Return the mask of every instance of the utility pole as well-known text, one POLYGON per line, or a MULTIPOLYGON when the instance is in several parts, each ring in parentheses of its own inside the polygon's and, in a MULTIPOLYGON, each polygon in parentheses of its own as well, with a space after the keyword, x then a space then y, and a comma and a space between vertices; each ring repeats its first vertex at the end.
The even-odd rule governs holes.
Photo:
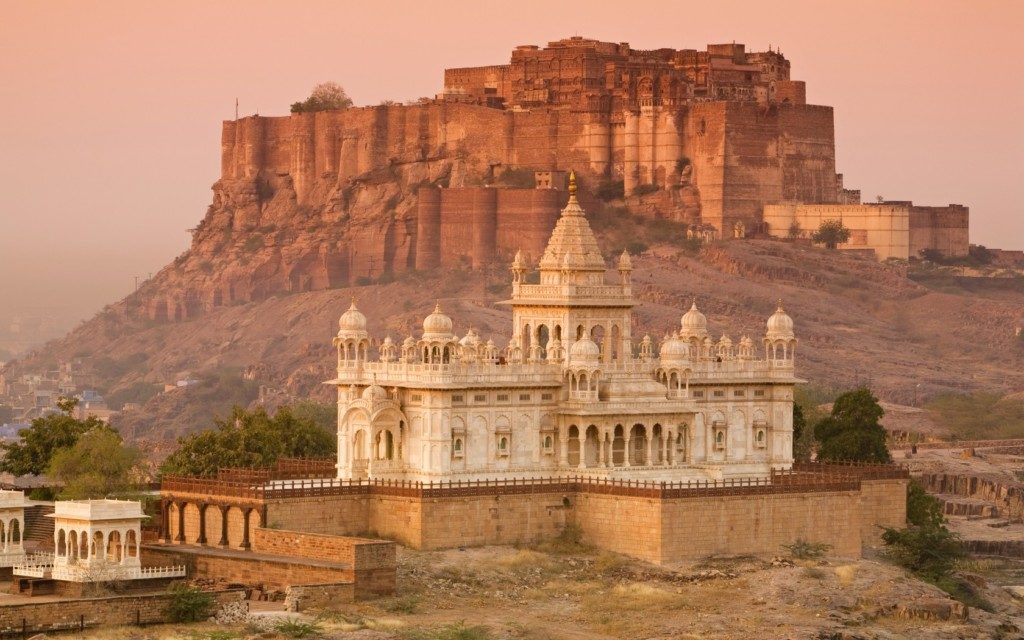
POLYGON ((237 121, 239 118, 239 101, 237 97, 236 96, 235 113, 235 120, 237 121))

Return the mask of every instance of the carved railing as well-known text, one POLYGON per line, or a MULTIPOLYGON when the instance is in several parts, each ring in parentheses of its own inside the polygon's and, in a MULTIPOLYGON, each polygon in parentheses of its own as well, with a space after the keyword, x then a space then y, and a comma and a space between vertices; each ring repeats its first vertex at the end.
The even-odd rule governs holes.
POLYGON ((590 493, 659 498, 671 498, 734 495, 761 495, 785 493, 859 490, 861 480, 910 477, 907 468, 895 465, 852 465, 804 463, 789 471, 773 471, 770 477, 762 478, 666 482, 662 481, 609 479, 578 475, 541 478, 433 482, 383 479, 323 479, 277 480, 262 484, 250 484, 224 481, 214 478, 192 478, 168 476, 163 479, 161 490, 165 496, 203 495, 205 499, 216 497, 262 500, 340 495, 383 495, 434 498, 480 495, 534 493, 590 493))

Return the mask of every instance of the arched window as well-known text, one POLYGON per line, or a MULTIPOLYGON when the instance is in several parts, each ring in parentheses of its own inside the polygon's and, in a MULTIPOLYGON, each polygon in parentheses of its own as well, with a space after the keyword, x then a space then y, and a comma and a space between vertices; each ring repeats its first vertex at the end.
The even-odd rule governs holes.
POLYGON ((549 435, 545 437, 544 442, 544 449, 547 450, 551 450, 553 446, 553 441, 552 437, 549 435))

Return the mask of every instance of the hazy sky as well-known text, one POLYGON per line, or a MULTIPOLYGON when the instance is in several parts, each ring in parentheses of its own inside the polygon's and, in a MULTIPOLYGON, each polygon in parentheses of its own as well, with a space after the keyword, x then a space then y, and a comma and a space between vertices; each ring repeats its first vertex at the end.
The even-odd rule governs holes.
POLYGON ((599 1, 433 2, 227 2, 197 1, 61 2, 1 0, 0 17, 0 311, 60 307, 78 319, 131 291, 134 276, 154 272, 188 247, 188 230, 201 219, 211 199, 210 185, 218 178, 220 122, 233 117, 236 96, 244 114, 280 115, 319 81, 340 81, 358 105, 430 96, 440 91, 444 67, 507 63, 512 48, 576 35, 630 43, 637 48, 703 48, 707 43, 737 41, 756 51, 777 45, 791 61, 793 78, 806 81, 808 102, 835 107, 838 171, 869 200, 876 195, 928 204, 964 203, 970 206, 972 241, 994 247, 1024 248, 1024 37, 1024 3, 983 1, 713 2, 606 2, 599 1))

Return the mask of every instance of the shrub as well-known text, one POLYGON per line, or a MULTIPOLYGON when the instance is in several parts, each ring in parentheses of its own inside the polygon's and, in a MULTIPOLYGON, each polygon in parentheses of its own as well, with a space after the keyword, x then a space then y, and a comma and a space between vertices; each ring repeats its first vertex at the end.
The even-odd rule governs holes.
POLYGON ((247 253, 252 253, 264 247, 264 242, 263 237, 257 234, 253 234, 246 239, 243 245, 243 250, 247 253))
POLYGON ((322 631, 322 627, 316 622, 304 622, 296 618, 289 618, 276 624, 274 630, 278 633, 287 637, 294 638, 310 638, 320 635, 322 631))
POLYGON ((168 618, 173 622, 195 622, 206 620, 210 615, 215 602, 212 595, 199 589, 183 584, 176 584, 171 589, 172 597, 167 607, 166 613, 168 618))
POLYGON ((310 95, 305 101, 293 103, 290 109, 292 113, 300 113, 344 109, 350 107, 353 103, 341 86, 334 82, 325 82, 315 86, 310 95))
POLYGON ((460 622, 425 631, 418 630, 407 633, 406 637, 410 640, 490 640, 493 636, 488 627, 484 626, 466 626, 465 621, 460 622))
POLYGON ((809 542, 799 537, 794 543, 787 545, 782 545, 790 554, 793 557, 799 559, 815 559, 823 557, 832 547, 829 544, 809 542))
POLYGON ((643 253, 648 250, 648 245, 646 243, 638 241, 632 241, 627 244, 625 248, 630 254, 635 256, 643 253))
POLYGON ((393 613, 414 614, 420 611, 420 600, 418 596, 412 595, 406 595, 397 597, 384 601, 381 606, 384 610, 393 613))
POLYGON ((634 188, 633 195, 641 196, 653 193, 659 190, 661 188, 655 184, 641 184, 634 188))
POLYGON ((495 184, 516 188, 521 188, 525 189, 534 187, 536 183, 535 173, 532 169, 524 168, 509 168, 504 171, 494 180, 495 184))
POLYGON ((850 230, 844 226, 841 220, 837 219, 829 219, 823 221, 817 230, 811 236, 812 241, 819 244, 823 244, 829 249, 836 249, 838 245, 847 242, 850 237, 850 230))
POLYGON ((622 199, 625 195, 624 184, 623 180, 604 181, 598 185, 595 195, 602 201, 609 201, 618 199, 622 199))
POLYGON ((942 510, 942 503, 936 498, 928 494, 915 478, 908 483, 906 504, 907 520, 912 526, 929 527, 941 526, 944 521, 942 510))
POLYGON ((926 580, 934 583, 940 579, 949 576, 957 560, 965 555, 959 538, 943 526, 913 526, 903 529, 886 528, 882 536, 883 541, 887 548, 886 553, 894 562, 926 580))

